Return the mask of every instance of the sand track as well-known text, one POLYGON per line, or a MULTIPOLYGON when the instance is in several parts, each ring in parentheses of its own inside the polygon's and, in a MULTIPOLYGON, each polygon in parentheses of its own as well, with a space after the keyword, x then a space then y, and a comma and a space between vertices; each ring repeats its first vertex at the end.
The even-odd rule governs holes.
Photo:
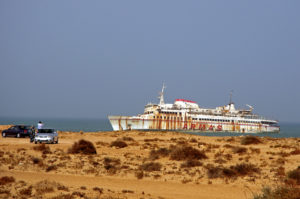
POLYGON ((251 188, 246 187, 222 185, 213 185, 197 184, 199 185, 191 184, 183 184, 177 183, 156 181, 128 179, 112 177, 97 177, 74 175, 67 175, 46 173, 32 172, 10 171, 0 171, 0 176, 12 176, 16 178, 16 180, 22 180, 31 183, 36 183, 43 180, 48 180, 58 182, 72 187, 76 187, 85 186, 90 188, 97 187, 118 191, 121 191, 125 189, 132 190, 136 193, 140 193, 144 192, 145 194, 149 193, 153 196, 168 198, 173 198, 184 199, 188 198, 193 199, 198 199, 201 195, 201 198, 206 199, 239 199, 243 196, 242 198, 250 198, 252 195, 251 188))

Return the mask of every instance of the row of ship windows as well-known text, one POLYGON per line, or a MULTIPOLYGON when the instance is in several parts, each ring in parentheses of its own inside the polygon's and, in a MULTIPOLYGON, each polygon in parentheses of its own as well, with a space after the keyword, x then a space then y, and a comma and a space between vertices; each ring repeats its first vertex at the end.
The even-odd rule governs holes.
MULTIPOLYGON (((210 121, 223 122, 230 122, 230 120, 213 119, 205 118, 192 118, 192 120, 210 121)), ((163 116, 165 117, 160 116, 154 117, 156 116, 153 116, 154 120, 155 118, 160 119, 158 118, 163 119, 176 119, 180 120, 179 119, 183 120, 183 117, 169 117, 163 116)), ((237 122, 242 123, 257 123, 257 124, 261 122, 253 121, 244 121, 240 120, 237 122)), ((188 119, 190 119, 189 117, 188 119)))
POLYGON ((168 114, 177 114, 182 115, 182 113, 180 112, 176 113, 178 112, 170 112, 158 111, 159 113, 168 114))
POLYGON ((230 120, 226 120, 216 119, 202 118, 194 118, 191 120, 199 120, 208 121, 212 121, 225 122, 230 122, 230 120))
POLYGON ((175 121, 175 119, 179 120, 179 119, 183 120, 183 117, 169 117, 163 116, 165 117, 159 116, 155 117, 157 116, 153 116, 154 120, 155 118, 160 119, 158 118, 163 119, 163 118, 166 119, 172 119, 170 120, 174 119, 175 121))
POLYGON ((148 114, 152 114, 154 112, 152 111, 149 111, 144 113, 148 114))
POLYGON ((244 121, 240 120, 237 122, 242 123, 259 123, 261 122, 253 121, 244 121))

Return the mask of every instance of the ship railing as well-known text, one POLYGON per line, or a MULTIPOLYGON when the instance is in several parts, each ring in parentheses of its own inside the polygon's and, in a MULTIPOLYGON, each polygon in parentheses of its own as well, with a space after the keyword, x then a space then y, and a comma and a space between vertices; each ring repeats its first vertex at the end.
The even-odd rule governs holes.
POLYGON ((267 118, 263 116, 253 115, 245 115, 244 118, 247 119, 251 119, 266 120, 271 120, 278 121, 278 120, 271 118, 267 118))

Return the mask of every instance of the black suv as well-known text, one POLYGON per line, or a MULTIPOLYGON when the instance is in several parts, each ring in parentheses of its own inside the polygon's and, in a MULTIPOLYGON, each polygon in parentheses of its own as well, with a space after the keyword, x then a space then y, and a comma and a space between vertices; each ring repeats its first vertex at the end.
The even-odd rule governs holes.
POLYGON ((2 132, 2 137, 13 136, 18 138, 23 137, 28 137, 33 134, 35 130, 33 126, 21 125, 16 125, 9 128, 10 129, 4 130, 2 132))

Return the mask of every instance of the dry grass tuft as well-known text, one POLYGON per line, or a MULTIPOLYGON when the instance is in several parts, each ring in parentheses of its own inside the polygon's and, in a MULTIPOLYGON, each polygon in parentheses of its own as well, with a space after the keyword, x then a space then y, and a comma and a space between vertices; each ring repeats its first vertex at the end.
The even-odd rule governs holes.
POLYGON ((1 177, 0 180, 0 185, 3 185, 15 182, 15 178, 11 176, 10 177, 8 176, 3 176, 5 177, 1 177))
POLYGON ((150 171, 148 172, 155 171, 160 171, 162 166, 160 163, 156 162, 148 162, 150 163, 145 163, 139 166, 139 169, 145 171, 150 171))
POLYGON ((241 176, 251 175, 255 173, 260 173, 260 169, 256 167, 256 166, 252 164, 242 163, 243 164, 238 164, 234 166, 230 166, 229 168, 219 167, 221 166, 216 167, 212 165, 206 165, 207 170, 207 174, 208 178, 225 178, 223 177, 229 178, 241 176))
POLYGON ((238 175, 243 176, 255 173, 260 173, 260 169, 253 164, 247 163, 240 163, 242 164, 238 164, 234 166, 231 166, 230 169, 234 170, 238 175))
POLYGON ((110 145, 112 147, 120 148, 124 148, 128 146, 127 143, 121 140, 115 140, 117 141, 113 141, 110 145))
POLYGON ((49 171, 57 170, 57 166, 55 165, 51 165, 46 168, 46 172, 51 172, 49 171))
POLYGON ((158 138, 156 138, 150 139, 152 138, 147 138, 143 140, 145 141, 143 142, 151 142, 164 141, 158 138))
POLYGON ((96 149, 92 142, 85 140, 82 139, 80 140, 79 141, 74 143, 71 148, 68 149, 68 153, 75 154, 97 154, 96 149))
POLYGON ((288 179, 292 179, 293 180, 299 185, 300 185, 300 165, 298 168, 289 172, 288 171, 287 177, 288 179))
POLYGON ((201 166, 203 165, 202 162, 198 161, 200 160, 189 159, 191 160, 186 160, 185 162, 181 164, 181 168, 187 168, 201 166))
POLYGON ((197 143, 198 142, 197 139, 193 138, 192 138, 188 141, 192 143, 197 143))
POLYGON ((295 149, 289 153, 292 155, 299 155, 300 153, 300 149, 295 149))
POLYGON ((241 154, 245 154, 247 152, 247 148, 243 147, 241 147, 235 146, 237 147, 233 147, 232 150, 233 153, 241 154))
POLYGON ((70 194, 60 194, 60 195, 50 198, 52 199, 73 199, 74 197, 70 194))
POLYGON ((138 179, 142 179, 144 176, 144 172, 142 171, 137 171, 135 174, 136 178, 138 179))
POLYGON ((261 153, 259 152, 261 152, 259 148, 254 148, 250 147, 251 153, 256 154, 254 153, 259 154, 261 153))
POLYGON ((152 150, 149 155, 149 157, 151 160, 155 160, 160 158, 161 157, 166 157, 170 154, 170 150, 166 148, 161 148, 157 150, 152 150))
POLYGON ((85 195, 85 193, 84 192, 74 191, 72 194, 73 197, 71 198, 78 198, 76 197, 82 198, 86 198, 85 195))
POLYGON ((103 192, 103 188, 95 187, 94 186, 93 191, 99 192, 101 195, 103 192))
POLYGON ((254 195, 253 199, 299 199, 300 197, 300 188, 284 186, 280 186, 273 189, 266 187, 262 189, 262 194, 258 195, 254 195))
POLYGON ((121 140, 126 141, 132 141, 130 142, 135 141, 132 137, 125 136, 121 138, 123 139, 121 140))
POLYGON ((47 145, 45 143, 41 143, 43 144, 40 144, 36 146, 35 146, 32 148, 36 151, 40 151, 44 154, 51 154, 51 151, 49 146, 45 146, 47 145))
POLYGON ((170 146, 170 151, 171 151, 170 155, 170 159, 173 160, 181 161, 182 160, 191 160, 191 159, 195 160, 206 159, 208 158, 203 151, 199 151, 199 150, 189 146, 175 146, 171 147, 170 146))
POLYGON ((49 193, 54 192, 56 187, 57 187, 57 183, 52 181, 44 180, 43 181, 37 182, 35 185, 35 189, 37 194, 40 195, 47 193, 49 193))
POLYGON ((243 145, 258 144, 262 143, 261 139, 255 136, 246 136, 242 138, 240 143, 243 145))
POLYGON ((32 186, 30 186, 26 188, 20 190, 19 193, 22 197, 26 198, 31 196, 32 194, 32 186))
POLYGON ((32 157, 32 160, 33 164, 37 164, 38 166, 43 167, 44 165, 43 160, 40 158, 36 157, 32 157))
POLYGON ((103 161, 104 165, 104 167, 109 173, 114 174, 116 173, 119 167, 121 162, 120 163, 120 159, 115 158, 105 157, 103 161))
POLYGON ((134 193, 134 191, 130 190, 122 190, 122 193, 134 193))

